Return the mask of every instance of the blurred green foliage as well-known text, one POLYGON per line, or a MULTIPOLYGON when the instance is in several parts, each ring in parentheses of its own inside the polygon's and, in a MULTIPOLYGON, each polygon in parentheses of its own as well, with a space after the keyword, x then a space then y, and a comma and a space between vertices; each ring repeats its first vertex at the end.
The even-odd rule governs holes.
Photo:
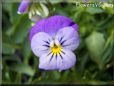
POLYGON ((38 67, 38 59, 31 51, 28 37, 29 31, 31 27, 32 22, 29 19, 27 14, 19 15, 18 16, 17 11, 19 4, 20 3, 3 3, 2 6, 3 6, 2 11, 2 43, 2 61, 3 65, 2 74, 2 83, 5 84, 18 84, 22 83, 31 84, 38 84, 42 83, 47 84, 51 84, 55 83, 58 84, 62 83, 69 84, 112 84, 114 83, 113 78, 113 71, 114 61, 112 53, 113 53, 112 48, 113 47, 114 47, 113 43, 114 29, 114 18, 113 7, 102 7, 104 6, 98 7, 84 7, 78 6, 77 7, 75 3, 70 3, 60 2, 52 3, 47 0, 49 2, 46 2, 50 12, 50 16, 56 14, 68 16, 70 18, 79 25, 79 29, 80 37, 81 42, 79 48, 74 52, 77 56, 77 61, 76 65, 72 69, 59 72, 60 71, 47 71, 39 70, 38 67))

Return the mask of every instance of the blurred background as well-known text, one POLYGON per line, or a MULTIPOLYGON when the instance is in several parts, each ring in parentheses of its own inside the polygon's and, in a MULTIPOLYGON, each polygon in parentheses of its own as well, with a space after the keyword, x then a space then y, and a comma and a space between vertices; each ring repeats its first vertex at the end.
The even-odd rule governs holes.
MULTIPOLYGON (((100 6, 101 7, 95 6, 85 6, 84 8, 84 4, 88 4, 85 1, 83 4, 83 2, 76 4, 76 2, 72 0, 67 0, 65 3, 64 0, 60 0, 56 1, 52 0, 47 0, 43 2, 42 2, 47 8, 49 11, 49 16, 58 14, 60 15, 64 15, 70 18, 79 25, 79 31, 81 43, 77 50, 75 50, 75 53, 77 57, 77 61, 75 66, 71 69, 59 72, 60 71, 47 71, 39 70, 38 67, 39 62, 37 57, 31 51, 28 37, 29 31, 31 27, 33 22, 29 19, 28 14, 23 14, 21 15, 17 14, 17 10, 19 5, 19 3, 13 2, 2 2, 2 66, 3 64, 2 71, 2 84, 55 84, 114 84, 114 72, 114 58, 113 60, 114 53, 113 55, 114 50, 113 47, 114 47, 113 43, 114 31, 114 12, 113 6, 114 4, 109 2, 109 3, 104 2, 100 4, 100 6)), ((90 3, 93 4, 98 4, 100 3, 90 3)))

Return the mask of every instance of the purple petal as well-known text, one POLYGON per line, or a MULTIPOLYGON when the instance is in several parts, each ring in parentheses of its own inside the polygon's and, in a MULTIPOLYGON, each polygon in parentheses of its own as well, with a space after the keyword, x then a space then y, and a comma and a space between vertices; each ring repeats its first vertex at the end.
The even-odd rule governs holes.
POLYGON ((30 32, 30 41, 32 39, 33 35, 39 32, 45 32, 52 36, 53 36, 57 33, 59 29, 69 26, 71 26, 75 29, 78 30, 78 25, 76 24, 70 19, 64 16, 56 15, 51 17, 50 17, 47 19, 39 21, 33 26, 30 32))
POLYGON ((64 53, 60 54, 62 55, 58 57, 57 60, 57 69, 61 70, 65 70, 70 68, 74 66, 76 61, 76 57, 74 53, 66 49, 63 50, 64 53), (62 56, 62 57, 61 58, 61 56, 62 56))
POLYGON ((74 28, 70 27, 66 27, 61 29, 60 29, 57 34, 56 36, 56 40, 57 38, 62 44, 62 46, 64 49, 68 49, 73 51, 74 50, 79 46, 80 40, 79 36, 78 31, 77 32, 74 28), (60 41, 60 40, 61 40, 62 41, 60 41))
POLYGON ((34 35, 39 32, 44 32, 39 30, 43 29, 42 28, 42 27, 44 24, 46 20, 47 19, 43 19, 41 20, 34 25, 30 31, 29 36, 30 42, 32 39, 33 35, 34 35))
POLYGON ((26 13, 27 12, 30 1, 31 0, 22 0, 21 4, 19 6, 18 10, 18 14, 26 13))
POLYGON ((31 48, 34 54, 39 57, 44 54, 48 52, 49 50, 50 43, 49 45, 50 42, 48 41, 51 41, 51 37, 47 34, 43 32, 41 32, 36 34, 35 34, 32 39, 31 42, 31 48), (48 42, 48 43, 47 44, 47 42, 48 42))

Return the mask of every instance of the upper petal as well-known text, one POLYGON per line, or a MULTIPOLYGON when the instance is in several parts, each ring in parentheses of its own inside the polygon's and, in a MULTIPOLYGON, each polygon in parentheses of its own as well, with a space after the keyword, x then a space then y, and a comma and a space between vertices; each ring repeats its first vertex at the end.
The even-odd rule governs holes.
POLYGON ((31 30, 30 28, 29 38, 31 43, 32 38, 36 33, 41 32, 45 32, 40 30, 42 30, 42 26, 44 26, 44 24, 46 20, 47 19, 43 19, 41 20, 35 24, 32 28, 31 30))
POLYGON ((56 37, 56 39, 58 39, 60 43, 63 48, 68 49, 73 51, 74 50, 79 46, 80 40, 79 36, 78 31, 71 27, 67 27, 60 29, 57 34, 56 37))
POLYGON ((50 48, 49 45, 50 47, 50 41, 52 40, 50 36, 47 34, 43 32, 38 32, 40 33, 35 34, 32 39, 31 42, 31 48, 33 52, 36 56, 40 57, 44 54, 48 52, 50 48))
POLYGON ((52 16, 47 19, 43 20, 42 22, 42 20, 37 22, 32 28, 30 32, 30 40, 31 40, 33 35, 37 33, 40 32, 45 32, 52 36, 54 36, 60 29, 65 27, 70 26, 77 30, 78 30, 78 25, 76 24, 70 19, 64 16, 58 15, 54 15, 56 16, 52 16), (33 33, 34 31, 34 34, 33 33))
POLYGON ((18 10, 18 14, 21 14, 27 12, 30 1, 31 0, 22 0, 21 4, 19 6, 18 10))

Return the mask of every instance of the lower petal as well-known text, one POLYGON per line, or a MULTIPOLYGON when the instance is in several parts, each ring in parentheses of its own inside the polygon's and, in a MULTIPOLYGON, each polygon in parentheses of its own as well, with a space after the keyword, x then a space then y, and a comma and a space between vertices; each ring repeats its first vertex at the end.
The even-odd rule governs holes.
POLYGON ((76 61, 76 57, 75 54, 71 51, 64 49, 63 52, 65 52, 60 55, 62 56, 57 57, 57 68, 60 70, 65 70, 70 68, 74 66, 76 61))
POLYGON ((56 56, 51 55, 53 54, 48 54, 51 52, 47 53, 41 56, 41 58, 39 60, 39 67, 40 69, 49 70, 56 70, 57 68, 57 61, 55 57, 56 56))
POLYGON ((76 56, 73 54, 74 53, 68 50, 64 50, 61 52, 64 52, 60 54, 62 55, 57 55, 57 56, 52 54, 52 53, 49 52, 43 55, 39 58, 39 67, 40 69, 49 70, 66 70, 74 66, 76 61, 76 56))

